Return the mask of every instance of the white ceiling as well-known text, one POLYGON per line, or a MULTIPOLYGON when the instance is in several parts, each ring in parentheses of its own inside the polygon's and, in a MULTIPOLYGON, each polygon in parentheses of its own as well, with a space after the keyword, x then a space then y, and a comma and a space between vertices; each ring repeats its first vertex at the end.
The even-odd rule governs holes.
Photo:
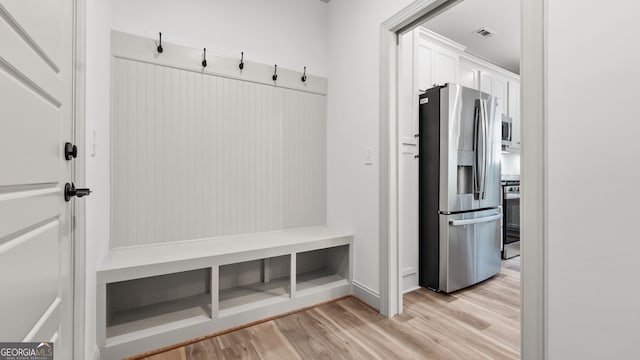
POLYGON ((465 46, 467 51, 497 65, 519 74, 520 52, 520 0, 465 0, 448 10, 423 24, 424 27, 448 38, 465 46), (490 28, 495 34, 488 38, 484 39, 472 33, 482 27, 490 28))

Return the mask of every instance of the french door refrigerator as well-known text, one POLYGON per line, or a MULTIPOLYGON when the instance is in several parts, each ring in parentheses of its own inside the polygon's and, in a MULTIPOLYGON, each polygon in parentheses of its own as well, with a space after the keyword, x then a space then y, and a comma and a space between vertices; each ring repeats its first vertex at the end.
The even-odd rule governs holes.
POLYGON ((501 196, 500 176, 501 122, 496 115, 496 98, 480 91, 453 84, 447 84, 429 89, 419 97, 419 264, 419 280, 420 286, 443 292, 452 292, 485 280, 498 273, 501 266, 501 210, 499 205, 501 196))

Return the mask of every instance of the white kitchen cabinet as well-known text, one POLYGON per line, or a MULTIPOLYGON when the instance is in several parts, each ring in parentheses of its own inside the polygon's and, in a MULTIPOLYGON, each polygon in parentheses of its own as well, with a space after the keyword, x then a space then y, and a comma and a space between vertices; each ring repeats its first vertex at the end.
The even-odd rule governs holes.
POLYGON ((419 42, 418 51, 418 57, 419 69, 418 73, 419 85, 419 89, 424 90, 428 89, 436 85, 443 85, 446 83, 458 83, 459 55, 443 46, 439 46, 434 43, 421 38, 419 42))
POLYGON ((497 107, 496 108, 496 114, 500 120, 502 115, 503 114, 507 114, 507 103, 508 99, 507 86, 508 81, 498 74, 484 70, 480 70, 478 77, 480 80, 480 87, 483 92, 490 94, 496 98, 497 107))
POLYGON ((468 88, 477 89, 479 88, 479 80, 478 82, 479 71, 480 71, 478 66, 462 59, 461 59, 459 63, 459 85, 464 86, 468 88))
POLYGON ((421 65, 420 60, 426 60, 420 56, 426 56, 425 52, 420 53, 414 45, 414 34, 410 33, 400 37, 399 51, 401 55, 398 69, 399 85, 398 92, 399 110, 398 114, 399 124, 398 128, 401 141, 401 144, 405 144, 417 146, 415 136, 418 131, 418 111, 417 107, 418 101, 419 89, 425 89, 423 84, 417 84, 421 81, 427 85, 430 80, 430 71, 422 71, 422 68, 432 69, 430 65, 421 65), (419 79, 413 75, 418 74, 422 75, 425 79, 419 79))
POLYGON ((509 81, 508 86, 508 114, 512 119, 513 123, 512 134, 512 143, 511 150, 515 150, 518 151, 521 147, 521 125, 520 86, 519 82, 515 81, 509 81))
POLYGON ((458 63, 459 57, 454 53, 441 48, 435 50, 434 67, 434 73, 435 83, 438 85, 443 85, 447 83, 457 83, 457 77, 458 63))
POLYGON ((479 75, 480 83, 480 89, 481 91, 489 94, 493 94, 492 89, 493 82, 494 78, 494 75, 486 71, 479 71, 480 77, 479 75))
POLYGON ((432 47, 427 44, 423 42, 420 42, 418 48, 418 64, 417 68, 418 88, 421 90, 425 90, 431 88, 434 82, 433 73, 433 56, 434 52, 432 47))
POLYGON ((433 64, 434 48, 425 46, 420 46, 418 32, 413 32, 400 37, 399 51, 401 55, 398 68, 399 83, 398 94, 399 144, 400 148, 399 173, 400 181, 404 181, 399 193, 399 210, 402 223, 399 227, 400 251, 402 270, 402 281, 403 291, 413 290, 419 287, 418 271, 419 267, 418 246, 418 229, 419 225, 418 206, 418 159, 414 156, 418 155, 418 144, 415 136, 418 132, 418 101, 419 89, 425 90, 433 85, 433 64))
POLYGON ((508 103, 508 81, 500 76, 498 76, 493 79, 492 89, 492 93, 497 99, 497 105, 496 114, 500 120, 503 114, 507 115, 508 103))

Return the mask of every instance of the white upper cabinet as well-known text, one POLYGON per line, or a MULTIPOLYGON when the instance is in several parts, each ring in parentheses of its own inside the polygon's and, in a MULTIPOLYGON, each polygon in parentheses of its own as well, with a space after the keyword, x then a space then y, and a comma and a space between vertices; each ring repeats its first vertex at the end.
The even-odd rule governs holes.
POLYGON ((439 45, 434 42, 427 39, 425 33, 421 33, 418 43, 418 58, 419 68, 418 72, 419 86, 419 90, 425 90, 437 85, 443 85, 447 83, 458 83, 459 55, 457 52, 444 45, 439 45))
POLYGON ((480 71, 478 66, 462 59, 461 59, 459 63, 459 79, 458 84, 465 87, 474 89, 478 90, 479 86, 478 76, 480 71))
MULTIPOLYGON (((496 97, 497 101, 496 115, 500 120, 503 114, 512 118, 513 126, 512 142, 511 151, 519 151, 521 144, 520 93, 520 80, 518 75, 505 70, 467 53, 463 46, 437 34, 425 29, 417 29, 413 34, 415 57, 414 79, 417 79, 417 89, 424 91, 436 85, 443 85, 447 83, 455 83, 470 88, 480 90, 496 97)), ((406 129, 404 136, 408 136, 417 126, 417 114, 414 114, 412 126, 400 127, 406 129)))
POLYGON ((493 94, 492 87, 494 79, 494 75, 493 74, 486 71, 482 71, 478 72, 480 73, 479 80, 480 78, 480 90, 485 93, 494 95, 493 94))
POLYGON ((507 116, 508 100, 508 89, 507 87, 508 81, 502 77, 498 75, 493 77, 492 82, 492 95, 496 98, 497 106, 496 113, 500 120, 503 114, 507 116))
POLYGON ((508 94, 507 85, 508 81, 502 76, 496 73, 485 70, 481 70, 477 73, 480 80, 480 87, 483 92, 490 94, 496 98, 496 115, 500 119, 503 114, 507 115, 507 111, 508 103, 507 105, 508 94))
MULTIPOLYGON (((414 135, 418 133, 418 98, 419 90, 418 79, 414 77, 414 73, 419 73, 420 68, 418 60, 416 62, 417 53, 414 44, 414 33, 410 33, 401 37, 400 36, 399 51, 401 55, 398 67, 399 84, 398 93, 399 109, 398 113, 399 125, 399 131, 402 144, 407 144, 418 145, 414 135)), ((428 75, 425 71, 424 75, 428 75)))
POLYGON ((457 83, 457 79, 458 63, 459 57, 455 53, 447 51, 443 49, 436 49, 435 54, 434 78, 437 85, 443 85, 447 83, 457 83))
POLYGON ((418 48, 418 76, 419 90, 425 90, 431 88, 434 82, 433 71, 433 59, 434 53, 433 48, 424 42, 420 40, 418 48))
POLYGON ((520 85, 518 81, 509 81, 508 86, 508 114, 512 119, 513 123, 512 144, 511 149, 516 150, 520 149, 521 145, 521 126, 520 85))

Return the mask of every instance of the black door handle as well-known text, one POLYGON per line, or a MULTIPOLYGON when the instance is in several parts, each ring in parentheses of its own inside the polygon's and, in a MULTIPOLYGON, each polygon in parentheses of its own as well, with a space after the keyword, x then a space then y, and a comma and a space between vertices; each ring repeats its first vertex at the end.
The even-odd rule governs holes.
POLYGON ((77 157, 78 152, 77 151, 77 146, 69 142, 66 142, 65 145, 64 152, 66 161, 67 160, 72 160, 72 159, 77 157))
POLYGON ((65 186, 64 197, 67 202, 71 200, 71 198, 75 196, 79 198, 90 195, 92 191, 88 188, 76 188, 74 184, 72 183, 66 183, 65 186))

